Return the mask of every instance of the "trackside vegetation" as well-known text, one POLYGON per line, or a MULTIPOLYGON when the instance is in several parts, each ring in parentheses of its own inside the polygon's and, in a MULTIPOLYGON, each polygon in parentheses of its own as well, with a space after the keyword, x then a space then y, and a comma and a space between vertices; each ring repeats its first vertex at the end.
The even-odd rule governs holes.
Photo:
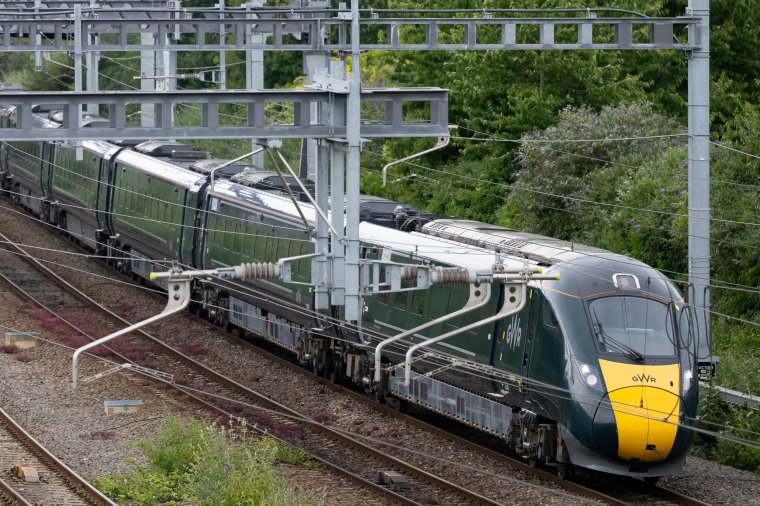
POLYGON ((195 420, 182 420, 173 418, 168 420, 151 441, 141 441, 137 444, 147 457, 147 464, 135 465, 134 470, 127 474, 106 474, 92 481, 96 487, 118 503, 138 506, 177 505, 187 504, 217 506, 259 505, 290 506, 322 504, 322 500, 290 488, 277 474, 277 467, 284 464, 308 467, 315 466, 306 453, 269 438, 254 440, 242 425, 233 429, 226 429, 207 422, 195 420))

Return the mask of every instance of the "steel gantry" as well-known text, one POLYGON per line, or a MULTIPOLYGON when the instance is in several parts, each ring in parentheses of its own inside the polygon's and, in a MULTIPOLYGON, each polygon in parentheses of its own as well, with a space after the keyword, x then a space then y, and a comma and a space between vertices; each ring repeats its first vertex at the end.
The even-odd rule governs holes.
MULTIPOLYGON (((245 126, 224 126, 218 115, 218 103, 231 99, 227 91, 207 91, 199 94, 155 93, 66 94, 29 97, 11 95, 24 119, 9 139, 22 133, 25 139, 80 139, 96 137, 91 132, 79 133, 74 108, 89 103, 105 104, 111 114, 105 129, 124 132, 119 137, 146 136, 143 130, 127 128, 124 119, 124 103, 158 103, 156 125, 150 132, 150 138, 304 137, 320 140, 311 145, 312 170, 317 180, 318 206, 328 207, 326 186, 331 184, 333 199, 344 198, 346 215, 333 216, 331 227, 325 223, 318 225, 317 251, 331 262, 323 262, 315 278, 318 310, 343 304, 348 321, 360 319, 361 299, 358 271, 359 154, 362 138, 392 136, 445 136, 447 98, 443 89, 361 90, 358 55, 365 50, 682 50, 688 58, 689 204, 689 296, 700 316, 700 360, 709 359, 710 297, 709 104, 709 0, 689 0, 684 17, 654 18, 621 9, 499 9, 395 11, 359 8, 359 0, 351 0, 350 8, 330 9, 326 0, 295 0, 289 7, 266 7, 258 0, 240 8, 183 8, 179 0, 152 3, 144 0, 106 1, 0 0, 0 51, 72 51, 78 53, 133 50, 162 52, 246 50, 250 56, 258 51, 303 51, 327 62, 329 68, 311 68, 309 79, 311 90, 285 97, 272 91, 238 92, 233 101, 247 104, 248 116, 245 126), (60 102, 68 112, 68 123, 57 132, 30 131, 30 104, 60 102), (172 104, 206 102, 200 126, 172 128, 169 118, 172 104), (281 128, 266 124, 263 103, 281 98, 295 105, 297 119, 281 128), (401 112, 404 101, 429 101, 430 121, 425 126, 404 122, 401 112), (361 103, 369 99, 384 103, 384 121, 372 124, 361 117, 361 103), (352 55, 351 75, 346 79, 346 55, 352 55), (345 238, 328 234, 327 229, 342 230, 345 224, 345 238), (336 63, 329 60, 335 51, 342 57, 336 63), (333 165, 328 178, 328 155, 333 165)), ((345 207, 342 201, 332 206, 333 210, 345 207)))

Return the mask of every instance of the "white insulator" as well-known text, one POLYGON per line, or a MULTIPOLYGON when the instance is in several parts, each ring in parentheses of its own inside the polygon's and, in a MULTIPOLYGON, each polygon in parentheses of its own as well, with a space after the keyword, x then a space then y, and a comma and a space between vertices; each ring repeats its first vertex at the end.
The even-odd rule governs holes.
POLYGON ((433 269, 431 279, 434 284, 446 284, 450 285, 461 284, 468 284, 475 281, 474 276, 471 272, 466 269, 433 269))
POLYGON ((418 272, 418 267, 411 265, 404 265, 401 269, 401 279, 416 279, 418 272))
POLYGON ((235 267, 237 278, 242 280, 251 279, 273 279, 279 277, 280 273, 279 265, 271 263, 244 263, 235 267))

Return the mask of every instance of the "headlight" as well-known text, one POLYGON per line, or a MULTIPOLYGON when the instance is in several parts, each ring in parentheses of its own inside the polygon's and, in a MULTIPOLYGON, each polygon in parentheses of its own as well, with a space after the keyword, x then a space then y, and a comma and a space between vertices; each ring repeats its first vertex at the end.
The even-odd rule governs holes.
POLYGON ((577 366, 584 384, 591 388, 599 391, 603 391, 601 383, 601 379, 597 367, 576 360, 577 366))

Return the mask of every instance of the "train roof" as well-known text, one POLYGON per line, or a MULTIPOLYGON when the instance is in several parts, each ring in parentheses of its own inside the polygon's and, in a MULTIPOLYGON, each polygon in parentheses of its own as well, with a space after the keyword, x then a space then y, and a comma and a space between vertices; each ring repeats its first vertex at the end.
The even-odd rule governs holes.
POLYGON ((175 141, 145 141, 134 146, 135 150, 141 153, 156 157, 177 159, 178 160, 196 160, 208 158, 209 154, 192 146, 175 141))
MULTIPOLYGON (((494 252, 479 247, 414 232, 405 232, 369 222, 364 220, 360 225, 360 240, 380 248, 391 249, 397 252, 408 255, 412 258, 426 259, 440 265, 449 265, 480 270, 489 272, 495 260, 494 252)), ((257 213, 265 210, 293 221, 300 221, 300 217, 293 203, 289 197, 255 188, 243 186, 227 180, 216 181, 213 189, 209 192, 211 196, 233 202, 242 207, 249 207, 252 212, 257 213)), ((315 221, 316 213, 311 204, 300 204, 305 217, 312 225, 315 221)), ((522 265, 522 261, 512 258, 502 257, 502 263, 511 267, 518 267, 522 265)))
MULTIPOLYGON (((360 236, 362 240, 378 247, 388 248, 407 255, 411 258, 427 259, 438 265, 448 265, 477 270, 483 272, 491 272, 491 267, 495 262, 495 256, 493 252, 476 246, 448 240, 416 232, 405 232, 385 227, 368 222, 360 222, 360 236)), ((522 262, 516 259, 502 256, 501 263, 511 268, 517 268, 522 266, 522 262)))
MULTIPOLYGON (((279 193, 243 185, 224 179, 214 181, 213 188, 209 188, 209 196, 230 201, 244 208, 249 208, 251 212, 260 213, 264 211, 294 221, 302 221, 295 205, 290 198, 279 193)), ((308 222, 313 225, 316 219, 316 212, 311 204, 299 203, 302 211, 308 222)))
MULTIPOLYGON (((231 176, 230 180, 236 183, 246 186, 265 190, 276 191, 285 194, 288 188, 300 201, 308 201, 296 178, 291 175, 283 174, 282 177, 277 172, 260 169, 248 168, 231 176)), ((307 191, 313 196, 315 188, 314 182, 307 179, 302 179, 301 183, 305 186, 307 191)))
POLYGON ((451 219, 442 219, 429 222, 422 227, 423 233, 481 247, 493 251, 499 251, 503 253, 528 258, 540 264, 549 265, 572 261, 582 257, 610 252, 605 250, 576 243, 525 232, 516 231, 508 228, 475 221, 451 219))
MULTIPOLYGON (((83 112, 82 115, 82 127, 96 128, 102 126, 104 127, 109 125, 109 119, 83 112)), ((48 115, 48 119, 60 125, 63 124, 64 116, 63 110, 51 110, 48 115)))
MULTIPOLYGON (((201 174, 210 175, 212 170, 213 170, 232 161, 228 159, 210 158, 198 160, 189 165, 189 169, 201 174)), ((252 166, 241 161, 227 165, 214 172, 215 177, 229 177, 251 167, 252 166)))
POLYGON ((186 188, 197 186, 206 181, 206 178, 168 161, 131 150, 125 150, 119 152, 115 159, 115 162, 125 164, 141 172, 186 188))

